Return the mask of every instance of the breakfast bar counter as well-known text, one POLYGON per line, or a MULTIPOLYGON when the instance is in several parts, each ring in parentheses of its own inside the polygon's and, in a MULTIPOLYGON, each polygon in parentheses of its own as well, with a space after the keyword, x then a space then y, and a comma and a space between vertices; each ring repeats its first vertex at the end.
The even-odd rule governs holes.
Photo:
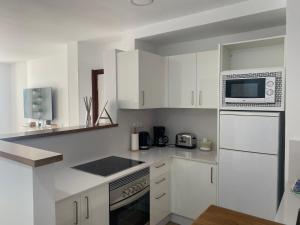
POLYGON ((24 164, 33 167, 37 167, 46 165, 61 161, 63 160, 63 156, 62 154, 44 150, 30 147, 8 142, 2 141, 0 141, 0 156, 4 158, 24 164))

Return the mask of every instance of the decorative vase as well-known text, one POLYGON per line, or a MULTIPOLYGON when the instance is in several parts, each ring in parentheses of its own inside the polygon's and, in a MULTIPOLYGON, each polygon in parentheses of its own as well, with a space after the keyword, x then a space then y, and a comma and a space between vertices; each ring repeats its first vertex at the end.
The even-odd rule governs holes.
POLYGON ((86 115, 86 127, 91 127, 92 125, 92 118, 91 114, 87 112, 86 115))

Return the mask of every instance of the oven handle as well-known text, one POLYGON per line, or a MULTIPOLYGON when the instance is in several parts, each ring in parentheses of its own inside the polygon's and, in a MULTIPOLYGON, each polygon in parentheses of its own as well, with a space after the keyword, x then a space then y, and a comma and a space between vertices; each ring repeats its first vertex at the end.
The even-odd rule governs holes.
POLYGON ((113 211, 118 209, 131 203, 135 201, 146 194, 146 193, 150 191, 150 187, 149 186, 147 187, 143 190, 132 196, 122 201, 116 203, 110 206, 110 211, 113 211))

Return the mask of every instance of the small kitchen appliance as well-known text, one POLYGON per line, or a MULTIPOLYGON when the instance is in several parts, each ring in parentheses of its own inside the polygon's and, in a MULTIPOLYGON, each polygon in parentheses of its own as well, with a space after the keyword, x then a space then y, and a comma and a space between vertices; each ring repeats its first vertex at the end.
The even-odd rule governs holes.
POLYGON ((141 131, 140 133, 139 131, 139 149, 142 150, 147 150, 149 149, 151 144, 150 141, 151 143, 150 139, 150 135, 149 133, 145 131, 141 131))
POLYGON ((211 141, 206 138, 204 138, 200 141, 199 146, 200 144, 199 148, 200 150, 205 151, 211 151, 212 149, 212 141, 211 141))
POLYGON ((275 111, 280 111, 284 110, 284 70, 281 68, 272 68, 268 69, 262 69, 235 71, 226 71, 222 72, 221 79, 221 109, 236 110, 252 110, 275 111))
POLYGON ((176 136, 176 141, 175 145, 176 147, 187 148, 191 149, 196 148, 197 142, 197 140, 196 135, 195 135, 191 133, 178 133, 176 136))
POLYGON ((169 139, 165 134, 165 127, 161 126, 154 126, 153 129, 154 138, 154 142, 153 145, 159 147, 165 147, 169 140, 169 139))

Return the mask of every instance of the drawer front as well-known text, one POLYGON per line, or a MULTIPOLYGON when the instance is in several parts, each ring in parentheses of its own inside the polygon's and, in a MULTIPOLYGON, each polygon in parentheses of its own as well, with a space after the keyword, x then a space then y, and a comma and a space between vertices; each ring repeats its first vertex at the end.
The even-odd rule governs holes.
POLYGON ((153 164, 150 168, 150 178, 151 180, 156 178, 167 172, 169 172, 170 168, 170 161, 168 160, 162 160, 164 161, 160 161, 153 164))
POLYGON ((157 177, 152 179, 150 183, 151 193, 156 193, 162 191, 168 191, 169 193, 170 187, 170 173, 168 172, 165 173, 157 177))
POLYGON ((169 187, 170 187, 168 182, 166 182, 159 188, 151 192, 150 197, 151 195, 150 206, 150 223, 151 225, 155 225, 157 224, 166 217, 170 214, 170 192, 169 187))

